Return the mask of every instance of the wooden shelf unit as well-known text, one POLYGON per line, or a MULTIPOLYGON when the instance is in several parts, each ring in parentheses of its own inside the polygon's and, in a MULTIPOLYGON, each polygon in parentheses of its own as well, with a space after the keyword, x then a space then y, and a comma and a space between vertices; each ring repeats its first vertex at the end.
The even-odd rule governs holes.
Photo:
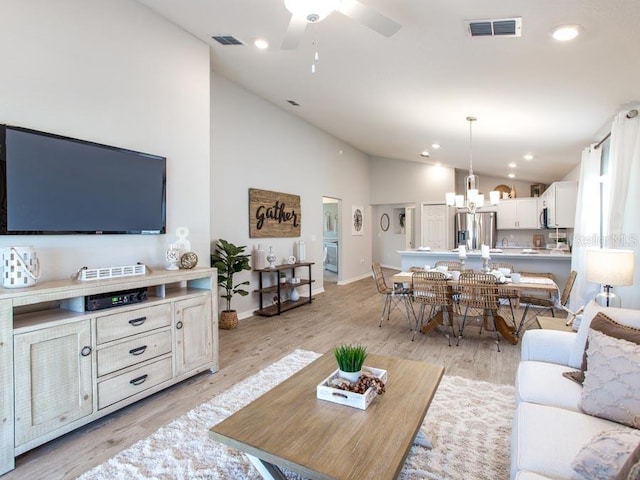
POLYGON ((255 270, 259 275, 259 288, 253 291, 259 295, 259 309, 253 313, 264 316, 272 316, 279 315, 284 312, 312 302, 312 283, 315 281, 312 279, 311 268, 314 262, 302 262, 298 263, 278 265, 273 268, 268 268, 255 270), (298 288, 303 286, 308 286, 308 296, 302 296, 296 301, 286 300, 282 300, 282 293, 293 288, 298 288), (300 278, 300 283, 291 283, 291 279, 296 277, 296 268, 307 267, 307 278, 300 278), (264 296, 274 294, 278 300, 269 305, 265 305, 264 296), (280 272, 291 272, 286 284, 280 282, 280 272), (265 277, 269 278, 273 281, 266 285, 265 277))
POLYGON ((14 469, 16 456, 205 370, 218 371, 217 271, 213 268, 197 268, 189 270, 166 271, 162 269, 143 275, 92 281, 65 280, 40 282, 31 287, 16 289, 0 288, 0 410, 2 414, 0 425, 0 475, 14 469), (85 310, 85 296, 110 293, 147 288, 148 297, 145 301, 92 311, 85 310))

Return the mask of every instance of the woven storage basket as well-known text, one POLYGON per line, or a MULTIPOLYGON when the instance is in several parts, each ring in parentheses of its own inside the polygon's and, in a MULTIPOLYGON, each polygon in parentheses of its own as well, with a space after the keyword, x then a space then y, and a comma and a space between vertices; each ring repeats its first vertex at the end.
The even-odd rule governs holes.
POLYGON ((234 329, 238 326, 238 320, 237 313, 234 309, 230 311, 222 311, 220 314, 219 324, 219 328, 227 330, 234 329))

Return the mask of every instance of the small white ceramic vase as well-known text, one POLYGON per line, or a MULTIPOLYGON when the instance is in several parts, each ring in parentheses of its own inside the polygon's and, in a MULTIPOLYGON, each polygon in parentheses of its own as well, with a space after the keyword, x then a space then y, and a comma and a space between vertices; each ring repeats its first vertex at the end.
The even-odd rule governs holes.
POLYGON ((361 375, 361 371, 353 372, 346 372, 339 369, 339 377, 347 380, 352 383, 356 383, 361 375))

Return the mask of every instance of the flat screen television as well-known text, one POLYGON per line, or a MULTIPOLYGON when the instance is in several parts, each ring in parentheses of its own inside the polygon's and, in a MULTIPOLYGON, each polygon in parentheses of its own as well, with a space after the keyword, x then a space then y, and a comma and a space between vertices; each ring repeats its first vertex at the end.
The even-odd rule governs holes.
POLYGON ((33 234, 164 234, 166 230, 166 157, 153 155, 14 126, 0 125, 0 132, 0 234, 28 235, 33 234))

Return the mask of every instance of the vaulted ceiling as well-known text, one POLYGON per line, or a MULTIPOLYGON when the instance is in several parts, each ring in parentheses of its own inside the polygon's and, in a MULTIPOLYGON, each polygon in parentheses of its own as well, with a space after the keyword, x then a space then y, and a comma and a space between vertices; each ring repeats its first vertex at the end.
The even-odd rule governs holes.
POLYGON ((210 45, 212 70, 263 98, 373 156, 446 165, 468 170, 470 153, 469 125, 465 117, 472 115, 479 120, 473 124, 473 164, 475 173, 503 177, 514 172, 517 179, 546 183, 561 178, 579 162, 582 149, 606 135, 613 115, 625 106, 640 101, 640 62, 637 51, 640 44, 640 2, 633 0, 359 0, 363 6, 370 7, 401 25, 398 31, 389 38, 336 11, 317 23, 307 25, 296 49, 280 49, 291 17, 282 0, 137 0, 210 45), (521 36, 468 36, 465 20, 521 18, 521 36), (552 28, 562 24, 580 25, 580 37, 562 44, 551 37, 552 28), (224 46, 211 38, 216 35, 234 36, 242 45, 224 46), (266 51, 256 48, 253 42, 260 37, 270 43, 266 51), (430 153, 428 159, 419 156, 424 149, 430 153), (533 160, 522 159, 525 153, 533 154, 533 160))

